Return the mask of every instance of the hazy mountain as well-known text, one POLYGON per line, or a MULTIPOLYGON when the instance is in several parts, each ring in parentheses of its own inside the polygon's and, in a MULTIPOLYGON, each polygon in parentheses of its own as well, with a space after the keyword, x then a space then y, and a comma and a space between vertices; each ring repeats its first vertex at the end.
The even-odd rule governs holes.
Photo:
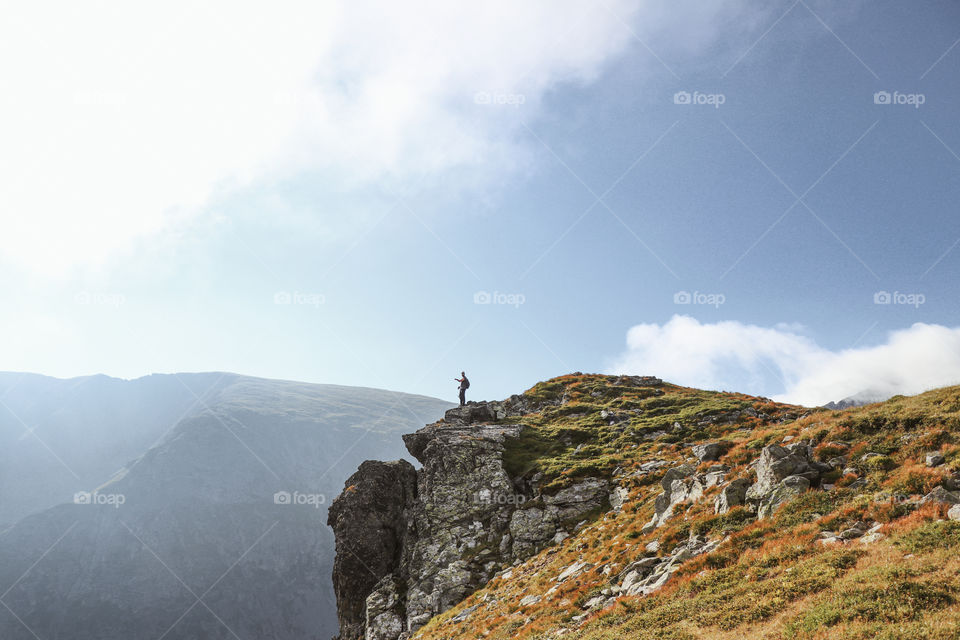
POLYGON ((372 389, 266 380, 217 373, 150 377, 128 382, 99 377, 69 381, 6 375, 0 399, 15 415, 15 429, 6 428, 1 498, 30 494, 5 512, 9 516, 36 510, 0 534, 0 584, 7 593, 0 598, 0 637, 7 639, 61 638, 100 640, 139 638, 330 638, 337 629, 330 579, 334 539, 325 524, 327 505, 354 468, 365 458, 396 458, 404 452, 400 434, 438 418, 450 404, 436 399, 372 389))
POLYGON ((185 414, 197 411, 215 393, 236 379, 234 375, 217 373, 154 375, 128 381, 101 375, 69 379, 60 379, 25 373, 0 373, 0 529, 29 514, 72 499, 75 491, 100 485, 172 429, 185 414))
POLYGON ((837 401, 832 401, 822 406, 827 409, 836 410, 840 410, 862 406, 885 401, 891 397, 891 393, 885 393, 877 390, 867 389, 837 401))

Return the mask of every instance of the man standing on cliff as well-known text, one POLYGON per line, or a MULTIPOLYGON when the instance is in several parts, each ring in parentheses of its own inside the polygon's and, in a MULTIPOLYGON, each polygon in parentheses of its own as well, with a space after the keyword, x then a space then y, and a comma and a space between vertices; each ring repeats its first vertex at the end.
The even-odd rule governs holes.
POLYGON ((456 381, 460 383, 459 386, 459 396, 460 406, 464 406, 466 402, 465 399, 465 393, 471 384, 463 371, 461 373, 462 378, 455 378, 456 381))

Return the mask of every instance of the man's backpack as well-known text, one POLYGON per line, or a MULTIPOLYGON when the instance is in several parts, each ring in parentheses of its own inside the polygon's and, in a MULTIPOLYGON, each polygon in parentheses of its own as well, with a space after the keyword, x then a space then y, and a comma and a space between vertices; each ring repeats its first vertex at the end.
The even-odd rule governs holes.
POLYGON ((462 389, 469 389, 470 385, 470 381, 465 377, 463 379, 462 389))

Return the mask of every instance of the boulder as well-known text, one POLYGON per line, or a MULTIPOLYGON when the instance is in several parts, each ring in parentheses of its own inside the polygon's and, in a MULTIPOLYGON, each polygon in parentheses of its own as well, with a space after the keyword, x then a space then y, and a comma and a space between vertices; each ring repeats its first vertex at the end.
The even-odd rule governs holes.
POLYGON ((651 520, 643 527, 642 532, 648 532, 658 527, 673 515, 676 506, 687 501, 694 501, 703 495, 703 486, 694 475, 696 469, 688 463, 669 469, 661 480, 661 485, 664 491, 655 499, 655 512, 651 520))
POLYGON ((727 513, 733 506, 742 506, 745 502, 747 490, 751 484, 749 480, 745 478, 738 478, 722 488, 719 494, 715 500, 714 511, 717 514, 727 513))
POLYGON ((948 512, 948 518, 951 520, 960 520, 960 503, 950 508, 948 512))
POLYGON ((837 457, 830 458, 827 462, 831 467, 833 469, 844 469, 847 463, 847 458, 843 456, 835 456, 837 457))
POLYGON ((561 512, 561 519, 567 519, 563 514, 568 512, 575 515, 569 516, 573 519, 579 518, 583 514, 600 507, 610 505, 609 498, 610 487, 608 481, 600 478, 586 478, 552 495, 543 496, 544 504, 558 507, 561 512))
POLYGON ((780 483, 760 505, 758 509, 758 519, 762 519, 770 516, 783 504, 791 500, 805 491, 810 488, 810 482, 806 477, 794 475, 783 479, 780 483))
POLYGON ((942 465, 945 461, 945 457, 941 453, 937 452, 931 452, 926 454, 926 466, 931 468, 936 467, 942 465))
POLYGON ((864 536, 864 531, 860 529, 855 527, 851 527, 842 531, 838 537, 844 540, 849 540, 860 537, 864 536))
POLYGON ((478 604, 464 609, 451 618, 451 621, 456 622, 463 622, 478 608, 478 604))
POLYGON ((705 474, 703 482, 705 490, 723 484, 726 474, 724 471, 712 471, 705 474))
POLYGON ((519 601, 519 605, 523 607, 527 606, 531 606, 539 603, 543 598, 539 595, 531 594, 524 597, 519 601))
POLYGON ((574 577, 594 567, 594 565, 582 560, 573 563, 567 567, 557 576, 556 581, 559 582, 563 582, 572 577, 574 577))
POLYGON ((443 420, 445 423, 462 425, 495 421, 506 416, 506 412, 503 407, 502 403, 477 402, 471 401, 464 405, 452 408, 446 411, 443 420))
POLYGON ((787 448, 774 444, 764 447, 758 460, 756 467, 757 481, 749 489, 746 497, 751 500, 762 501, 772 494, 781 481, 790 476, 802 475, 810 480, 807 474, 813 474, 815 479, 819 474, 811 468, 809 455, 813 452, 807 450, 810 448, 802 443, 798 443, 787 448))
POLYGON ((822 472, 832 470, 832 466, 814 460, 813 448, 805 439, 784 447, 774 444, 764 447, 755 465, 757 480, 746 492, 746 501, 756 506, 759 518, 769 517, 780 505, 810 488, 814 483, 819 481, 822 472))
POLYGON ((628 497, 628 490, 623 487, 615 487, 608 497, 609 502, 614 511, 619 513, 621 510, 628 497))
POLYGON ((700 462, 717 461, 724 452, 725 446, 719 442, 709 442, 707 443, 699 444, 692 447, 692 452, 700 462))
POLYGON ((601 608, 607 600, 607 597, 603 595, 599 595, 595 597, 590 599, 585 603, 584 602, 583 608, 588 610, 596 608, 601 608))
POLYGON ((947 504, 956 504, 960 503, 960 497, 940 486, 936 488, 922 498, 921 503, 935 502, 947 504))
POLYGON ((620 590, 626 590, 646 577, 660 564, 665 560, 663 558, 655 557, 650 557, 630 564, 619 574, 620 586, 620 590))
POLYGON ((695 557, 713 551, 720 544, 719 540, 711 541, 701 536, 694 536, 686 543, 677 546, 668 558, 647 558, 631 565, 625 573, 620 586, 620 593, 633 596, 650 594, 659 589, 680 569, 683 563, 695 557))

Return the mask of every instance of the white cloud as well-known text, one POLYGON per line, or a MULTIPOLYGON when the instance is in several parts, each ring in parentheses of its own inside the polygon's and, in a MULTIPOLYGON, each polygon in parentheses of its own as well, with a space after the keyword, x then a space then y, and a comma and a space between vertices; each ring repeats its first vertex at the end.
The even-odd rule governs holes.
POLYGON ((611 372, 652 374, 680 384, 712 389, 753 392, 771 387, 770 378, 785 391, 775 396, 778 400, 814 406, 866 391, 884 397, 896 394, 915 394, 932 388, 960 383, 960 329, 920 323, 889 333, 884 343, 874 346, 832 351, 819 346, 795 325, 780 325, 770 328, 730 321, 704 324, 691 317, 676 315, 664 325, 642 324, 632 327, 627 333, 627 349, 611 367, 611 372))
POLYGON ((131 240, 162 230, 193 213, 221 183, 241 183, 260 173, 294 128, 290 108, 274 100, 275 93, 306 83, 325 41, 324 26, 334 18, 322 2, 301 6, 275 4, 269 12, 244 10, 238 5, 206 3, 149 5, 138 3, 63 3, 56 6, 23 4, 6 12, 0 26, 0 76, 4 89, 0 104, 0 208, 3 218, 0 253, 17 263, 48 272, 59 272, 77 263, 98 263, 117 249, 132 249, 131 240))
POLYGON ((632 45, 651 74, 669 73, 634 39, 637 34, 653 43, 662 59, 674 60, 723 42, 726 47, 745 32, 763 26, 767 10, 752 0, 731 0, 716 6, 696 0, 606 0, 598 4, 571 0, 493 0, 477 3, 413 0, 403 3, 363 0, 293 1, 270 4, 216 0, 199 3, 176 0, 158 5, 119 2, 19 4, 0 20, 0 205, 0 258, 39 272, 61 273, 77 265, 101 265, 114 255, 137 251, 136 241, 189 223, 214 197, 242 187, 275 185, 292 176, 307 174, 334 190, 374 185, 407 191, 413 184, 486 186, 527 165, 535 145, 520 121, 534 122, 548 93, 560 83, 589 83, 632 45), (477 93, 502 94, 505 101, 523 100, 522 106, 475 104, 477 93))
POLYGON ((0 177, 0 256, 31 269, 57 273, 77 264, 98 264, 118 251, 133 251, 134 241, 188 220, 217 192, 310 170, 338 181, 358 184, 460 167, 509 167, 519 161, 510 134, 517 125, 518 107, 476 105, 472 97, 481 91, 523 94, 525 118, 533 115, 543 94, 558 82, 592 80, 607 60, 621 52, 631 37, 617 16, 629 16, 637 0, 608 1, 612 13, 574 1, 451 3, 434 0, 399 3, 346 0, 339 2, 286 2, 269 5, 242 2, 98 3, 20 4, 0 21, 0 177))

